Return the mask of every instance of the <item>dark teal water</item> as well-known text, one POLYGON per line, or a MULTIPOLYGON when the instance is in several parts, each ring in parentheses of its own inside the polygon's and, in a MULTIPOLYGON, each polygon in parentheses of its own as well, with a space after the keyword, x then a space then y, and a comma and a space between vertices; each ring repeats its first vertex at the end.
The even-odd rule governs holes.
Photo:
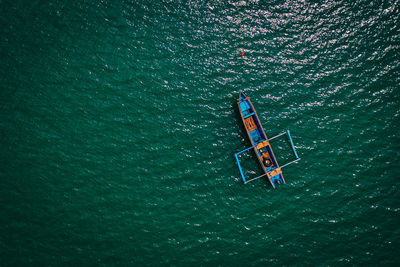
MULTIPOLYGON (((226 266, 309 265, 335 266, 348 264, 361 266, 396 265, 400 259, 400 198, 399 189, 400 167, 399 108, 400 70, 400 5, 397 1, 47 1, 1 1, 0 6, 0 74, 1 158, 0 217, 0 266, 93 266, 222 265, 226 266), (235 104, 239 90, 244 90, 251 98, 269 137, 287 129, 291 130, 301 161, 283 170, 287 184, 275 190, 263 179, 243 185, 233 157, 233 153, 250 146, 235 104)), ((257 175, 258 167, 249 153, 246 166, 248 175, 257 175)), ((287 155, 282 141, 273 144, 278 158, 287 155)))

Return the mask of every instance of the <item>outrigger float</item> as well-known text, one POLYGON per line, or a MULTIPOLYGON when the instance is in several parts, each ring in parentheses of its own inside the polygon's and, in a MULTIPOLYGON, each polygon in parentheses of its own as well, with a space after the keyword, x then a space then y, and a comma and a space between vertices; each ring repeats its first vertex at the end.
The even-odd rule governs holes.
POLYGON ((255 110, 249 98, 240 90, 238 104, 241 117, 252 145, 252 146, 241 151, 235 154, 236 161, 242 178, 245 184, 249 182, 266 176, 274 189, 277 185, 286 183, 281 169, 300 160, 293 143, 289 130, 287 130, 271 138, 268 138, 263 128, 255 110), (239 155, 251 149, 253 148, 262 167, 264 174, 246 181, 244 174, 239 161, 239 155), (289 140, 295 159, 281 166, 278 163, 269 141, 281 136, 286 134, 289 140))

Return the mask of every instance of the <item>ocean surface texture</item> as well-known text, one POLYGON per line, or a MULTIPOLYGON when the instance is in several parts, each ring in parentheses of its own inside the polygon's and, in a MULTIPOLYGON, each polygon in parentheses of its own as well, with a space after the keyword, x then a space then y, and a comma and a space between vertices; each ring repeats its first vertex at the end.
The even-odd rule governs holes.
MULTIPOLYGON (((138 1, 128 0, 36 1, 0 0, 0 123, 1 127, 0 246, 0 266, 267 266, 276 265, 339 266, 347 264, 361 266, 393 266, 400 263, 400 91, 400 1, 337 0, 331 1, 138 1), (283 170, 287 184, 274 190, 264 178, 244 185, 234 159, 234 153, 250 146, 236 103, 240 89, 251 98, 269 138, 289 128, 301 160, 283 170)), ((271 141, 280 164, 293 158, 285 137, 271 141)), ((250 150, 240 158, 248 178, 257 176, 261 170, 250 150)))

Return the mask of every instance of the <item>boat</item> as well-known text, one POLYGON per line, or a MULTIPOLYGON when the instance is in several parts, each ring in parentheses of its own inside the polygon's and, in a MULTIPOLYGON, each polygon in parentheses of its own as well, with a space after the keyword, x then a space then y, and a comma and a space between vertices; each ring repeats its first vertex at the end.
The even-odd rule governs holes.
POLYGON ((245 184, 249 182, 266 176, 273 188, 276 188, 277 185, 286 184, 282 171, 282 168, 299 161, 300 159, 294 146, 289 130, 287 130, 271 138, 268 138, 256 112, 250 99, 240 90, 238 105, 241 117, 243 123, 252 146, 234 154, 243 181, 245 184), (243 170, 240 164, 239 158, 240 154, 252 149, 253 149, 264 172, 261 176, 246 180, 243 170), (279 164, 276 158, 273 150, 269 141, 284 135, 287 135, 290 145, 295 157, 295 159, 281 166, 279 164))

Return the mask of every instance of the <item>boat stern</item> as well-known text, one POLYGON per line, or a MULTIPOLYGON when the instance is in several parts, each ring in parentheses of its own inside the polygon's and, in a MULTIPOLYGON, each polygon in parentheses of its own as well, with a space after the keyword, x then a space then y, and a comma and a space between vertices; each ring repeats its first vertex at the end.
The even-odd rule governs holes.
POLYGON ((279 168, 273 168, 273 169, 268 171, 267 174, 267 176, 272 186, 275 188, 277 184, 278 185, 284 184, 286 183, 283 176, 281 168, 277 167, 279 168))

